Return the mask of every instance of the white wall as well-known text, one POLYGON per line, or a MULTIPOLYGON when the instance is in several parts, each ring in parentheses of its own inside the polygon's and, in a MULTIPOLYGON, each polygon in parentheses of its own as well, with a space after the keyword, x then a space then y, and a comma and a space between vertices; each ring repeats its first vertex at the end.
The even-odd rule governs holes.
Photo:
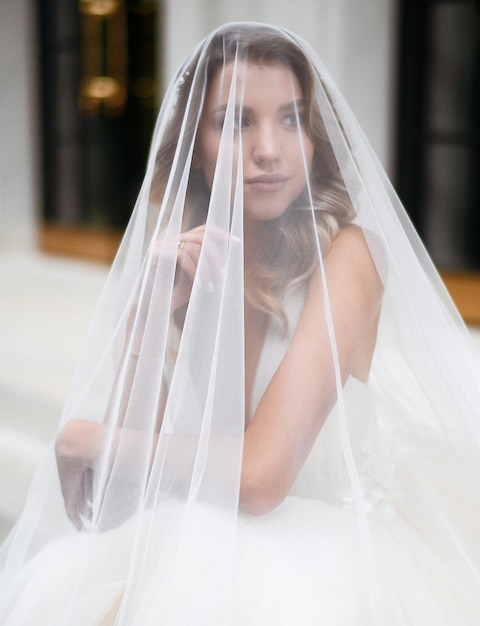
POLYGON ((35 238, 37 212, 39 207, 38 198, 39 167, 38 158, 37 83, 34 67, 38 54, 35 45, 33 15, 33 0, 0 0, 0 200, 0 251, 6 249, 28 248, 32 246, 35 238))
POLYGON ((215 27, 227 22, 244 20, 266 22, 286 27, 304 38, 319 54, 355 113, 384 166, 390 171, 392 163, 396 38, 397 20, 397 0, 165 0, 164 23, 165 77, 171 77, 178 65, 189 50, 215 27))

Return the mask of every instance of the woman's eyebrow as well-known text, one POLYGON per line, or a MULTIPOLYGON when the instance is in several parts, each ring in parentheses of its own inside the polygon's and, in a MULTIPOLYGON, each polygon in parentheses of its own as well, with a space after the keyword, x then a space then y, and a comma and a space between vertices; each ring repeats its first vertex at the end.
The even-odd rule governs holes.
POLYGON ((280 106, 278 110, 280 111, 278 112, 283 112, 295 110, 303 110, 304 108, 304 100, 302 99, 299 99, 292 101, 280 106))
MULTIPOLYGON (((211 114, 221 113, 225 113, 229 105, 225 103, 217 106, 212 109, 211 114)), ((250 107, 244 106, 240 104, 235 104, 233 108, 234 108, 235 112, 241 111, 245 111, 250 112, 248 111, 254 110, 250 107)))
MULTIPOLYGON (((281 105, 278 109, 280 113, 288 111, 304 109, 304 99, 298 99, 281 105)), ((222 113, 226 112, 228 105, 227 103, 216 106, 212 109, 211 114, 222 113)), ((251 107, 239 104, 234 105, 235 112, 244 111, 248 113, 254 111, 253 107, 251 107)))
POLYGON ((220 112, 222 113, 226 111, 227 109, 227 104, 223 104, 215 107, 211 110, 211 114, 219 113, 220 112))

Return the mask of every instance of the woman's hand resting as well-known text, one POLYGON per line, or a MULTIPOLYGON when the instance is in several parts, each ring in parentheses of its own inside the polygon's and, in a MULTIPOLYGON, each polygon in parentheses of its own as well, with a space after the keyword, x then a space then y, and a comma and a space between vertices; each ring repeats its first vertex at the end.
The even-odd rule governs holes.
POLYGON ((66 510, 68 516, 77 529, 81 530, 84 525, 82 518, 89 518, 90 497, 91 499, 93 469, 103 447, 105 432, 105 425, 81 419, 73 419, 65 424, 57 437, 55 444, 55 451, 60 482, 66 510))

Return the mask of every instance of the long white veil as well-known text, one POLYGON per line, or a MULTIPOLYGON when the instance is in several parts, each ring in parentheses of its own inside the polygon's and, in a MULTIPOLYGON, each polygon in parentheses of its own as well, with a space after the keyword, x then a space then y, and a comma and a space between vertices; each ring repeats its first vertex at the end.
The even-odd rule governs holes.
MULTIPOLYGON (((364 613, 358 624, 411 624, 408 604, 394 580, 415 573, 419 591, 433 569, 436 573, 435 624, 471 623, 448 621, 474 614, 474 598, 480 586, 480 544, 476 527, 480 508, 480 371, 478 355, 433 266, 359 126, 312 48, 284 29, 241 22, 217 29, 191 52, 168 88, 156 125, 146 175, 127 231, 97 308, 59 428, 59 434, 34 479, 25 510, 1 552, 0 622, 7 624, 96 624, 115 605, 116 624, 233 625, 240 530, 253 512, 244 510, 241 499, 245 433, 292 337, 310 281, 321 281, 323 298, 318 313, 318 326, 328 339, 319 384, 331 379, 328 411, 319 417, 320 435, 306 446, 314 447, 287 497, 321 502, 349 517, 351 550, 358 551, 351 574, 363 597, 364 613), (283 214, 259 221, 254 234, 255 262, 250 262, 244 184, 245 155, 253 122, 243 108, 246 67, 288 68, 292 77, 290 107, 281 122, 299 146, 304 185, 283 214), (347 228, 362 234, 382 286, 381 308, 371 358, 361 376, 345 370, 341 334, 331 302, 339 284, 330 284, 325 260, 337 235, 347 228), (98 448, 91 466, 64 467, 59 457, 65 427, 98 423, 98 448), (218 156, 209 181, 201 164, 203 114, 216 79, 226 97, 217 108, 218 156), (275 358, 263 344, 254 375, 249 371, 246 309, 275 345, 285 346, 275 358), (423 545, 436 565, 422 574, 405 559, 423 545), (192 285, 188 279, 187 261, 196 269, 192 285), (294 80, 302 90, 302 103, 295 97, 294 80), (316 478, 304 485, 306 467, 316 478), (446 596, 452 614, 441 613, 446 596), (308 142, 315 148, 310 164, 308 142)), ((302 401, 299 397, 290 419, 302 424, 302 401)), ((257 518, 266 525, 276 509, 257 518)), ((352 586, 345 581, 345 597, 352 595, 352 586)))

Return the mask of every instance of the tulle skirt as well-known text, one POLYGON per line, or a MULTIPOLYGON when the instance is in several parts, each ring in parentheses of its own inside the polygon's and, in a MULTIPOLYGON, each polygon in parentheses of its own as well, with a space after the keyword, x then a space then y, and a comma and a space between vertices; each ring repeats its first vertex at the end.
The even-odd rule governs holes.
MULTIPOLYGON (((172 592, 171 583, 179 537, 178 518, 181 504, 170 501, 145 514, 141 521, 134 517, 117 528, 99 534, 79 533, 70 535, 51 543, 25 565, 0 602, 0 623, 5 626, 106 626, 114 623, 141 626, 164 623, 191 626, 193 614, 204 616, 197 622, 215 626, 320 626, 368 626, 374 623, 374 612, 382 611, 384 623, 390 626, 450 626, 473 625, 478 618, 478 581, 467 575, 463 562, 456 562, 451 545, 439 545, 434 519, 421 519, 425 507, 406 509, 400 515, 390 509, 376 509, 369 513, 376 585, 372 590, 372 575, 359 539, 357 515, 352 506, 334 506, 319 500, 290 495, 277 509, 264 516, 238 515, 232 576, 218 581, 215 595, 202 593, 203 579, 208 576, 209 562, 203 562, 201 567, 185 568, 180 588, 172 592), (136 564, 132 555, 141 553, 148 536, 150 550, 142 563, 142 584, 135 580, 136 564), (157 530, 152 550, 151 529, 157 530), (425 533, 427 523, 431 525, 429 537, 425 533)), ((219 513, 207 507, 198 510, 197 529, 206 533, 219 521, 213 519, 219 513)), ((457 514, 463 525, 474 523, 475 513, 465 501, 457 514)), ((460 505, 461 494, 445 492, 460 505)))
POLYGON ((362 384, 351 379, 348 384, 349 400, 354 404, 358 431, 353 451, 361 476, 364 498, 361 509, 352 501, 342 453, 338 415, 334 410, 323 428, 289 496, 275 509, 262 517, 239 513, 229 541, 222 543, 224 519, 229 524, 232 516, 199 502, 189 512, 189 526, 185 524, 186 504, 171 497, 154 508, 132 517, 119 526, 103 532, 72 532, 51 542, 21 568, 0 597, 0 622, 1 626, 127 626, 155 626, 159 624, 221 626, 469 626, 479 623, 480 605, 480 546, 479 533, 480 507, 466 479, 465 469, 449 442, 428 429, 406 429, 403 409, 395 421, 394 405, 388 406, 388 428, 378 426, 362 384))

